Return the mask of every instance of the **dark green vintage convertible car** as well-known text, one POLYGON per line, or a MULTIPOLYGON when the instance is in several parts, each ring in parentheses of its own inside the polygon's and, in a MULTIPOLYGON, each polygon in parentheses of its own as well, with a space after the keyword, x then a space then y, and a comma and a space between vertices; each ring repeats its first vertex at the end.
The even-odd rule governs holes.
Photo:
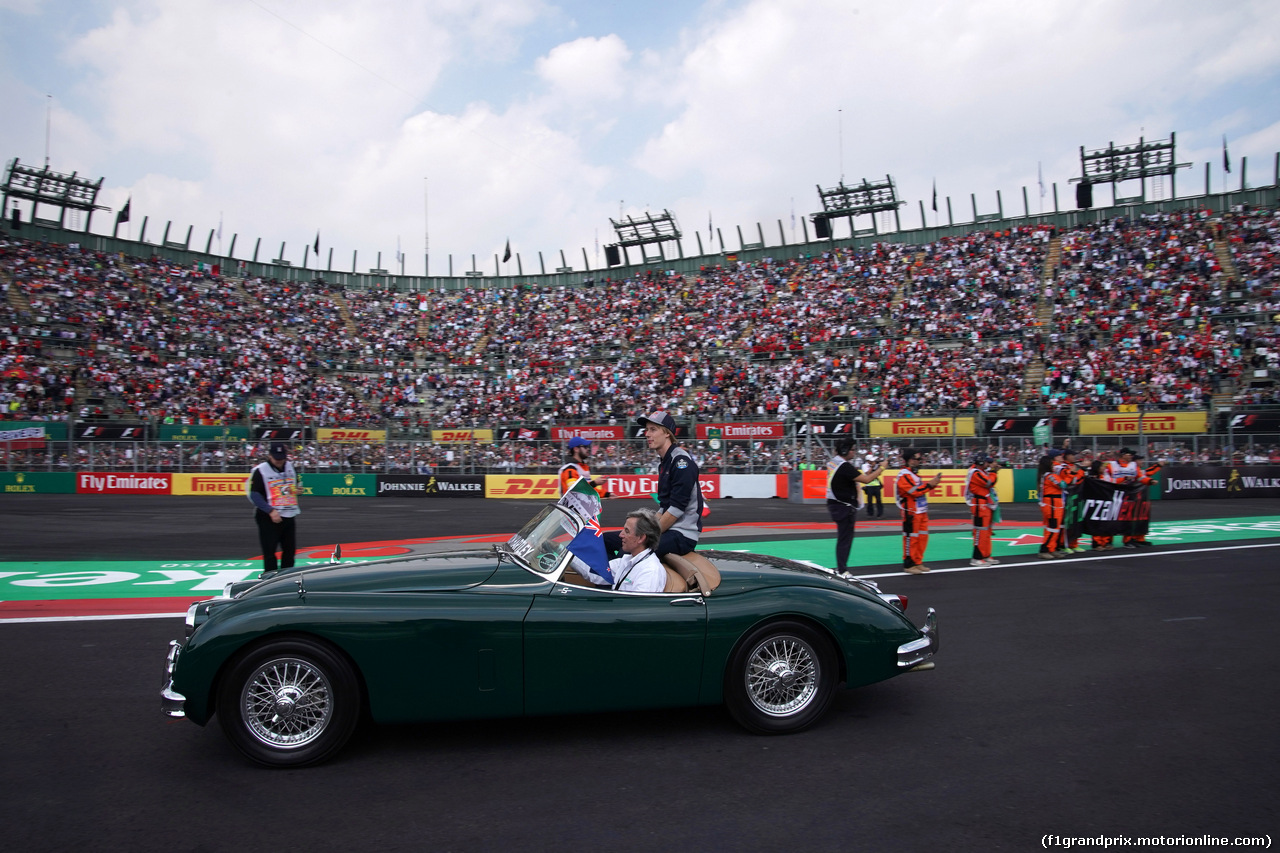
POLYGON ((187 637, 170 644, 162 700, 164 713, 203 725, 216 715, 230 741, 251 760, 273 766, 298 766, 322 761, 343 747, 363 714, 378 722, 423 721, 724 704, 739 723, 758 733, 802 731, 824 714, 838 686, 856 687, 928 667, 939 643, 934 612, 929 610, 922 630, 906 618, 904 597, 880 593, 874 585, 779 558, 735 552, 704 551, 721 573, 716 588, 646 594, 591 587, 573 572, 567 545, 583 524, 575 513, 549 505, 507 542, 492 549, 313 567, 229 586, 223 597, 193 604, 186 617, 187 637))

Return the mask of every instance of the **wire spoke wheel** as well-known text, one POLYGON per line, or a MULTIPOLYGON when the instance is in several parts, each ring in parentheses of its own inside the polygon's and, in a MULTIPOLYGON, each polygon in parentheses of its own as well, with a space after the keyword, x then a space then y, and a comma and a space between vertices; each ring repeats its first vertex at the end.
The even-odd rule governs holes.
POLYGON ((824 633, 810 624, 795 619, 759 625, 740 640, 725 670, 724 693, 726 706, 735 720, 749 730, 761 734, 782 734, 803 731, 823 716, 831 702, 840 673, 836 647, 824 633))
POLYGON ((747 695, 754 706, 762 712, 771 716, 786 716, 801 710, 817 696, 820 665, 816 651, 806 642, 797 637, 783 635, 769 638, 754 649, 749 658, 745 675, 747 695))
POLYGON ((260 665, 246 681, 241 695, 240 710, 248 730, 263 744, 277 748, 294 748, 305 746, 323 733, 333 714, 332 688, 325 674, 308 661, 295 658, 279 658, 260 665))
POLYGON ((250 760, 270 766, 295 767, 321 762, 334 754, 348 741, 359 719, 362 693, 358 675, 346 657, 326 643, 308 637, 289 637, 269 640, 245 650, 229 665, 217 694, 217 717, 230 742, 250 760))

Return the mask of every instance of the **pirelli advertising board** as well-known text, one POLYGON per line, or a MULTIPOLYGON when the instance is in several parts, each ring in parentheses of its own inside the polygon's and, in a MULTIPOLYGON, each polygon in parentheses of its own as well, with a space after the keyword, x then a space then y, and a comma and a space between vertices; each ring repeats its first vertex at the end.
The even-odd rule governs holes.
POLYGON ((1208 420, 1207 411, 1195 412, 1162 412, 1134 413, 1118 412, 1094 414, 1083 414, 1079 416, 1079 435, 1123 435, 1127 436, 1173 434, 1198 434, 1207 432, 1208 420))
POLYGON ((324 443, 378 443, 385 442, 387 438, 387 430, 347 428, 318 428, 315 433, 318 441, 324 443))
POLYGON ((490 429, 432 429, 431 436, 434 443, 441 444, 490 444, 494 442, 494 431, 490 429))
POLYGON ((246 499, 245 485, 250 473, 246 471, 241 473, 231 474, 213 473, 203 474, 178 473, 169 475, 172 479, 172 495, 211 496, 225 496, 246 499))
POLYGON ((975 437, 975 417, 939 418, 884 419, 874 418, 869 421, 870 436, 875 438, 898 439, 951 437, 975 437))
MULTIPOLYGON (((929 493, 930 503, 964 503, 963 491, 968 469, 921 469, 920 477, 928 482, 937 473, 942 473, 942 479, 938 487, 929 493)), ((825 499, 827 482, 826 471, 807 471, 802 472, 803 499, 809 501, 825 499)), ((1003 503, 1012 503, 1015 497, 1014 472, 1009 469, 1001 469, 997 474, 996 488, 998 499, 1003 503)), ((895 486, 900 470, 887 470, 880 477, 884 487, 883 498, 886 503, 892 503, 896 495, 895 486)))

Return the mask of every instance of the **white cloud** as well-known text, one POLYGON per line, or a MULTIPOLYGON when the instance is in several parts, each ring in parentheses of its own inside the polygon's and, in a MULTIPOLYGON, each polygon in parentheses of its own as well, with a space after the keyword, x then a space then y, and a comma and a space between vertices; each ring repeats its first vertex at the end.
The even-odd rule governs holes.
POLYGON ((1069 208, 1067 178, 1079 173, 1078 148, 1179 132, 1180 160, 1220 157, 1220 135, 1228 133, 1234 156, 1269 158, 1280 143, 1272 92, 1280 69, 1276 38, 1280 6, 1268 0, 1213 6, 1190 0, 1082 0, 1076 2, 825 0, 713 0, 655 23, 642 7, 585 8, 586 0, 537 0, 374 2, 354 8, 337 0, 249 2, 119 0, 88 29, 73 30, 64 0, 0 0, 0 45, 36 45, 57 59, 47 68, 0 60, 0 95, 12 120, 0 126, 0 145, 15 153, 43 151, 45 91, 55 92, 53 167, 107 176, 102 201, 117 206, 132 192, 135 213, 206 234, 224 211, 227 236, 239 231, 238 254, 258 234, 273 255, 282 239, 297 250, 319 230, 343 269, 358 248, 363 269, 394 251, 397 234, 412 259, 423 241, 423 178, 430 177, 432 271, 442 273, 447 252, 460 270, 475 252, 482 267, 509 237, 532 269, 540 249, 552 268, 564 246, 574 267, 617 211, 671 208, 689 228, 713 210, 716 223, 777 239, 776 220, 817 209, 815 185, 894 175, 904 200, 903 224, 913 228, 935 177, 961 221, 970 218, 970 192, 988 213, 1001 189, 1006 211, 1020 212, 1023 185, 1037 209, 1036 162, 1069 208))
POLYGON ((538 59, 535 66, 538 75, 553 87, 559 95, 582 106, 588 106, 594 101, 602 99, 616 99, 623 95, 626 87, 625 72, 631 53, 622 39, 614 33, 601 38, 585 37, 556 46, 544 57, 538 59))

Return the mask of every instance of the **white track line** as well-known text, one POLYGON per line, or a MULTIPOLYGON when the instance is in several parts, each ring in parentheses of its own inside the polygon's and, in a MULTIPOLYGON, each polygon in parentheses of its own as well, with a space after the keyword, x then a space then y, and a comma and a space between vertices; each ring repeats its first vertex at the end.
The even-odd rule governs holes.
MULTIPOLYGON (((992 566, 971 567, 967 566, 929 570, 928 575, 1001 569, 1025 566, 1045 566, 1060 560, 1067 560, 1073 563, 1155 556, 1163 554, 1186 554, 1280 547, 1280 542, 1218 547, 1156 551, 1148 549, 1087 557, 1078 554, 1073 558, 1057 558, 1053 561, 1034 559, 1026 562, 1002 563, 992 566)), ((0 624, 38 623, 173 618, 185 618, 185 611, 178 613, 128 614, 40 617, 0 618, 0 624)), ((898 570, 886 573, 857 575, 861 578, 900 578, 908 573, 898 570)))
MULTIPOLYGON (((992 566, 965 566, 949 568, 933 569, 926 573, 930 575, 959 572, 967 572, 1027 566, 1061 565, 1063 561, 1073 563, 1175 554, 1185 554, 1239 550, 1244 549, 1280 547, 1280 542, 1219 547, 1160 550, 1147 549, 1137 550, 1126 550, 1121 553, 1110 553, 1094 556, 1074 555, 1070 557, 1047 560, 1036 558, 1024 562, 1002 563, 992 566)), ((901 570, 887 573, 863 575, 857 577, 874 578, 897 577, 909 574, 901 570)))

